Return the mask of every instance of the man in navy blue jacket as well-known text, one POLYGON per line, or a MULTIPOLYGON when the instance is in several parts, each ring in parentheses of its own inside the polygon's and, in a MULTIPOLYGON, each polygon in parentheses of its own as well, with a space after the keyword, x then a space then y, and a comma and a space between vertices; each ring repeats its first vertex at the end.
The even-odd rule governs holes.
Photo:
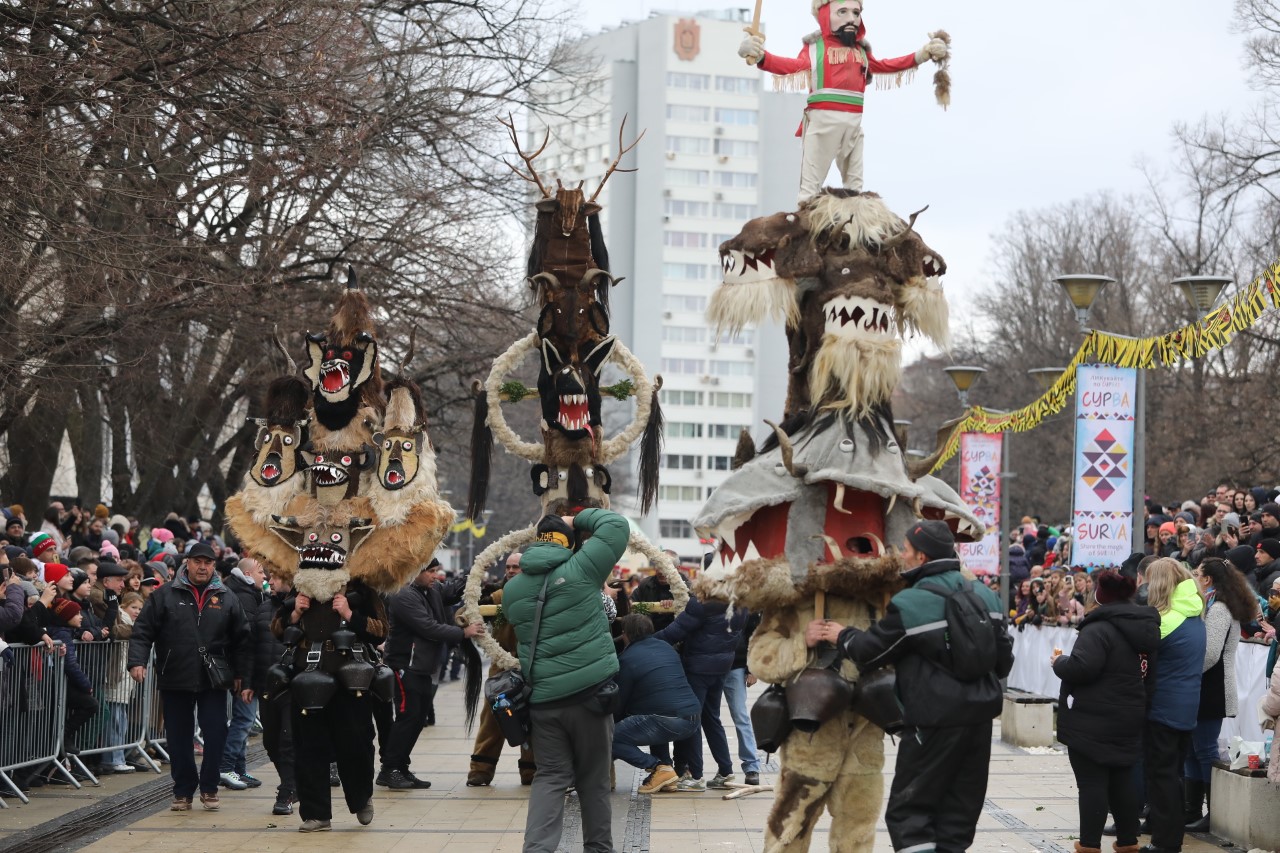
MULTIPOLYGON (((719 602, 704 603, 691 596, 686 607, 669 626, 653 635, 671 644, 682 643, 681 658, 689 684, 701 707, 701 730, 676 743, 676 767, 687 767, 689 778, 682 778, 677 786, 680 791, 701 791, 707 788, 728 788, 732 775, 732 759, 720 714, 724 682, 732 666, 740 632, 744 629, 748 615, 747 608, 739 608, 730 614, 726 604, 719 602), (705 732, 712 755, 717 765, 717 775, 708 783, 703 781, 703 753, 701 732, 705 732)), ((655 748, 656 754, 665 758, 665 746, 655 748)))
POLYGON ((612 756, 649 772, 639 789, 639 793, 655 793, 679 778, 670 764, 640 750, 641 746, 665 745, 671 741, 682 741, 696 734, 701 721, 701 705, 690 686, 679 656, 669 644, 655 637, 652 620, 644 614, 631 614, 620 619, 624 649, 619 657, 620 670, 616 678, 619 690, 619 722, 615 725, 612 756))

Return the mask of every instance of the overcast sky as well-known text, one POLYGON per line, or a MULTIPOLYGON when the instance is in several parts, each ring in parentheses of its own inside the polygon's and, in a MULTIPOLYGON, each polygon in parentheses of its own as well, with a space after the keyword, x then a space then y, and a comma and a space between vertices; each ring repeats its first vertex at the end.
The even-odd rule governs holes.
MULTIPOLYGON (((866 110, 866 187, 879 192, 900 216, 930 204, 917 229, 948 261, 947 289, 955 321, 964 323, 964 295, 984 286, 990 275, 991 238, 1016 211, 1044 207, 1107 190, 1120 194, 1143 192, 1143 178, 1135 166, 1141 158, 1162 172, 1173 168, 1172 128, 1176 121, 1194 121, 1206 114, 1243 113, 1256 101, 1243 68, 1242 36, 1231 32, 1231 4, 1176 0, 1086 0, 1070 3, 916 0, 910 3, 867 0, 864 16, 873 50, 883 58, 915 51, 933 29, 947 29, 953 38, 952 107, 945 112, 934 103, 930 70, 899 90, 869 92, 866 110)), ((579 19, 587 33, 659 12, 740 7, 748 3, 717 4, 692 0, 600 0, 582 5, 579 19)), ((764 0, 762 18, 770 51, 795 56, 803 36, 817 28, 806 0, 764 0)))

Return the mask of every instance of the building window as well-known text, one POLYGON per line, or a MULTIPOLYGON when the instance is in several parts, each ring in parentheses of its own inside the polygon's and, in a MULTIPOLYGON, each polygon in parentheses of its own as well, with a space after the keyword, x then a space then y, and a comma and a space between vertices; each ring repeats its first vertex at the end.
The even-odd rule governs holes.
POLYGON ((707 248, 710 244, 710 238, 708 234, 701 232, 673 231, 665 231, 663 237, 664 246, 679 248, 691 248, 700 249, 707 248))
POLYGON ((714 148, 714 153, 721 156, 740 157, 758 157, 758 142, 749 140, 740 140, 721 138, 716 138, 714 148))
POLYGON ((662 372, 670 374, 699 375, 705 373, 705 361, 700 359, 666 358, 662 358, 662 372))
POLYGON ((665 500, 691 502, 697 502, 703 500, 702 487, 693 486, 660 485, 659 490, 659 500, 665 500))
POLYGON ((711 75, 703 74, 668 71, 666 75, 666 83, 669 88, 697 91, 709 90, 711 86, 711 75))
POLYGON ((758 209, 756 205, 731 203, 715 203, 713 210, 714 218, 730 219, 736 221, 746 221, 758 217, 758 209))
POLYGON ((711 117, 711 108, 707 106, 700 106, 684 104, 666 104, 666 116, 667 120, 690 122, 708 122, 711 117))
POLYGON ((744 427, 739 424, 708 424, 708 437, 715 439, 732 439, 736 440, 744 427))
POLYGON ((691 526, 687 521, 676 519, 659 519, 660 537, 664 539, 689 539, 694 538, 694 532, 691 526))
POLYGON ((701 456, 685 454, 664 454, 663 467, 672 470, 702 470, 703 464, 703 460, 701 456))
POLYGON ((703 155, 711 153, 711 140, 706 138, 698 137, 667 135, 666 140, 666 151, 681 154, 703 155))
POLYGON ((733 361, 711 360, 711 374, 716 376, 731 377, 746 377, 754 375, 754 366, 751 362, 733 361))
POLYGON ((663 263, 663 277, 668 279, 691 280, 707 280, 711 278, 711 267, 703 264, 677 263, 663 263))
POLYGON ((705 344, 707 337, 707 327, 668 326, 664 326, 662 340, 674 343, 705 344))
POLYGON ((732 470, 732 456, 707 456, 707 466, 708 470, 725 471, 732 470))
POLYGON ((755 126, 758 122, 758 112, 754 110, 717 107, 715 111, 715 121, 720 124, 746 126, 755 126))
POLYGON ((710 172, 706 170, 698 170, 669 168, 665 170, 666 184, 670 186, 682 186, 705 187, 710 185, 710 172))
POLYGON ((703 392, 699 391, 665 389, 660 392, 660 398, 663 405, 688 406, 703 406, 703 392))
POLYGON ((667 422, 665 429, 665 434, 667 438, 702 438, 704 434, 704 425, 700 423, 678 422, 667 422))
POLYGON ((744 189, 756 187, 758 177, 754 172, 720 171, 715 174, 715 185, 719 187, 744 189))
POLYGON ((710 392, 708 403, 713 407, 720 408, 749 409, 752 405, 752 393, 724 392, 710 392))
POLYGON ((733 345, 752 346, 754 338, 754 330, 744 329, 732 333, 728 331, 721 332, 717 343, 724 345, 733 345))
POLYGON ((678 294, 663 294, 663 310, 673 312, 705 313, 707 306, 707 297, 678 294))
POLYGON ((707 202, 676 199, 664 199, 664 215, 691 218, 706 218, 710 216, 711 205, 707 202))
POLYGON ((717 75, 715 79, 715 87, 717 91, 731 94, 754 95, 759 92, 759 78, 738 77, 717 75))

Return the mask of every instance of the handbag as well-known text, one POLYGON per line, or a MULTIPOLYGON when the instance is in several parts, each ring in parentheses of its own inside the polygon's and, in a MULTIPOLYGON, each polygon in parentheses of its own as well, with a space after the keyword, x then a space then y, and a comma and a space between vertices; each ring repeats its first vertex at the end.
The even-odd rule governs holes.
POLYGON ((197 652, 211 684, 212 690, 231 690, 234 685, 235 678, 230 664, 225 655, 211 652, 204 640, 198 615, 193 613, 193 620, 195 624, 195 631, 198 643, 197 652))
POLYGON ((518 669, 507 670, 485 680, 484 694, 508 744, 514 747, 527 742, 531 728, 531 711, 530 706, 532 674, 541 619, 550 577, 549 572, 538 594, 530 652, 529 672, 522 674, 518 669))

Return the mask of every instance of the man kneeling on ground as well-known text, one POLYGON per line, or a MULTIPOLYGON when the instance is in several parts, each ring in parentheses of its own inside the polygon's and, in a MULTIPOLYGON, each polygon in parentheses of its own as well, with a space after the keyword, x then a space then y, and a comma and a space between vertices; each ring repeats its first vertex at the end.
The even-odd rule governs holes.
POLYGON ((642 614, 630 614, 621 620, 624 649, 619 658, 620 670, 618 675, 620 720, 615 726, 612 750, 612 756, 648 772, 648 776, 638 790, 642 793, 655 793, 679 780, 671 766, 642 751, 639 747, 684 740, 696 732, 700 722, 701 706, 687 680, 679 654, 668 642, 653 638, 654 628, 651 618, 642 614))

